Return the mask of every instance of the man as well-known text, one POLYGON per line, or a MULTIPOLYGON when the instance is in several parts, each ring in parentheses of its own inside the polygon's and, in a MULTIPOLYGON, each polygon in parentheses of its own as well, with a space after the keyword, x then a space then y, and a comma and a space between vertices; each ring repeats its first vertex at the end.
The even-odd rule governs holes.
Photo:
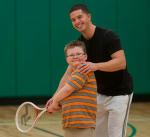
MULTIPOLYGON (((88 74, 89 72, 94 71, 96 76, 97 84, 97 93, 98 91, 97 102, 98 107, 97 109, 95 137, 125 137, 126 133, 126 129, 129 110, 132 98, 133 90, 133 82, 132 77, 128 71, 127 71, 125 55, 121 45, 120 40, 116 33, 108 29, 99 27, 92 24, 91 20, 91 16, 88 9, 84 4, 78 4, 73 6, 70 10, 70 17, 73 25, 76 30, 80 31, 82 35, 79 38, 79 40, 84 42, 87 50, 88 59, 87 60, 88 62, 83 63, 80 67, 80 73, 88 74)), ((69 65, 67 69, 61 80, 58 88, 56 93, 63 87, 65 82, 71 73, 73 71, 69 65)), ((51 100, 47 102, 47 106, 51 100)))

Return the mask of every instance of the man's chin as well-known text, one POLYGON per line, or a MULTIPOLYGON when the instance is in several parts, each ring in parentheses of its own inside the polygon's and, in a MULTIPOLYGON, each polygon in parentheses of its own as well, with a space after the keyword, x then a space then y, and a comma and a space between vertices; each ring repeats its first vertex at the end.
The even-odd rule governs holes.
POLYGON ((82 29, 76 28, 76 30, 82 33, 84 31, 83 27, 82 29))

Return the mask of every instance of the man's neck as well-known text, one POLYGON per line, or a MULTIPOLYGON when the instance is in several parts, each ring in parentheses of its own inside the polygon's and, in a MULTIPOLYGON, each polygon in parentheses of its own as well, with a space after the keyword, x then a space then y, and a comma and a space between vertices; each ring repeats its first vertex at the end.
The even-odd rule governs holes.
POLYGON ((92 24, 90 24, 88 28, 88 29, 83 32, 82 33, 82 34, 85 38, 86 39, 88 40, 92 38, 95 32, 95 30, 96 26, 92 24))

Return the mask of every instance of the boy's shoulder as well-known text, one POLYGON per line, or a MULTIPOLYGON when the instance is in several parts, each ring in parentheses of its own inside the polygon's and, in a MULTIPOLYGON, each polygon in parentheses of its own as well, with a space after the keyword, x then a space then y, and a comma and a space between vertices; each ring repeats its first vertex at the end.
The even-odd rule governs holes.
POLYGON ((76 72, 80 73, 79 72, 79 69, 80 71, 79 66, 81 65, 79 65, 73 70, 72 74, 76 72))
POLYGON ((80 71, 79 65, 80 66, 79 64, 74 70, 72 73, 72 75, 74 75, 85 76, 87 78, 91 76, 92 75, 94 75, 95 76, 94 72, 90 72, 87 74, 83 73, 82 75, 79 71, 80 71))
POLYGON ((80 69, 83 67, 79 68, 79 67, 81 64, 77 66, 73 71, 74 74, 76 72, 81 74, 81 75, 85 75, 80 73, 80 69))

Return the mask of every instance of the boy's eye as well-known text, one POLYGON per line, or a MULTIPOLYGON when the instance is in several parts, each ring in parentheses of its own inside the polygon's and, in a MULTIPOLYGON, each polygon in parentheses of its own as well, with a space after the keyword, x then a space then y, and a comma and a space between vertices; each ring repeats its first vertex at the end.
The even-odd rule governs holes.
POLYGON ((74 55, 70 55, 67 57, 71 58, 74 58, 74 55))
POLYGON ((76 56, 79 56, 83 53, 77 53, 76 56))

